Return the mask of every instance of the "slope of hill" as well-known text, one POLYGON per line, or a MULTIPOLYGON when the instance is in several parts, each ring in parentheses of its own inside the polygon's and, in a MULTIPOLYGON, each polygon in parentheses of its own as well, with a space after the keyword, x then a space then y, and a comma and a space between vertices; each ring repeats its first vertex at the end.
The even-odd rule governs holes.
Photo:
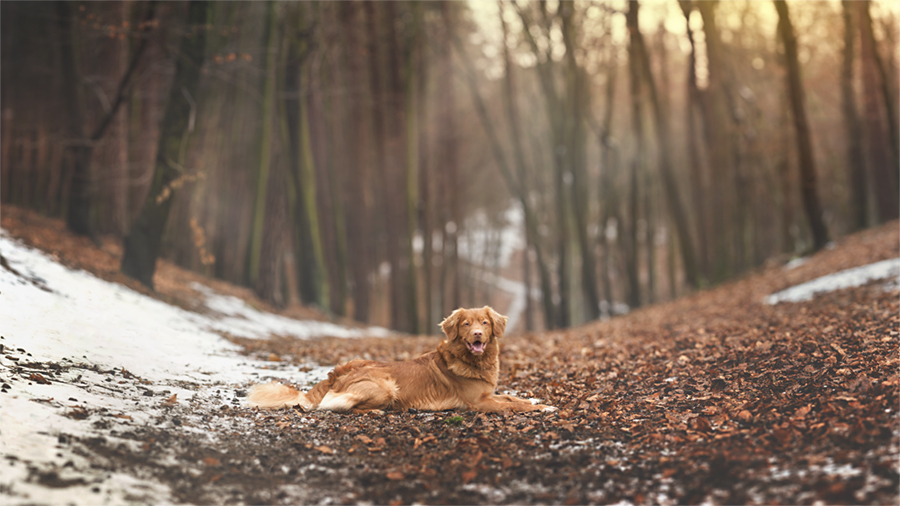
POLYGON ((435 347, 435 337, 388 336, 383 330, 328 322, 310 310, 292 308, 300 323, 268 312, 245 291, 162 264, 159 294, 148 294, 117 276, 116 245, 106 241, 101 248, 66 234, 58 223, 4 206, 0 248, 0 428, 0 497, 8 504, 168 502, 195 503, 614 503, 898 503, 900 438, 898 354, 900 245, 897 222, 858 234, 802 262, 772 266, 728 284, 618 318, 563 331, 508 336, 503 340, 501 389, 541 399, 560 408, 555 414, 391 413, 378 417, 288 410, 261 413, 241 405, 247 386, 272 377, 302 385, 322 377, 328 366, 358 356, 387 360, 408 358, 435 347), (795 302, 781 302, 768 296, 830 274, 886 260, 881 273, 862 283, 795 302))

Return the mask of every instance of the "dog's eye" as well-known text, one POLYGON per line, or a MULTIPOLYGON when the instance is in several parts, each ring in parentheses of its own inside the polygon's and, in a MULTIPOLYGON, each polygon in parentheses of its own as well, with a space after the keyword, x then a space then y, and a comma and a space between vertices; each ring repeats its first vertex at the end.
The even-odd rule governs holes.
POLYGON ((465 322, 464 324, 465 326, 469 326, 470 324, 469 322, 465 322))
POLYGON ((486 320, 482 323, 485 325, 489 324, 488 323, 488 321, 486 320))

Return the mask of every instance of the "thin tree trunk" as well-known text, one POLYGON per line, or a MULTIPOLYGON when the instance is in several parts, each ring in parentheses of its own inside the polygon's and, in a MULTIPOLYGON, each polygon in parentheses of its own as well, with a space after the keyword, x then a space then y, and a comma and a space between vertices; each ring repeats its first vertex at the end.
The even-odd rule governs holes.
MULTIPOLYGON (((524 210, 527 203, 524 198, 529 188, 528 177, 528 172, 522 139, 523 135, 520 128, 521 124, 518 107, 516 100, 517 95, 514 74, 508 47, 504 42, 503 49, 505 72, 504 87, 505 85, 504 101, 516 167, 516 171, 518 191, 514 192, 523 207, 524 223, 526 234, 525 262, 527 267, 529 262, 528 251, 533 248, 539 260, 538 267, 542 283, 542 298, 544 318, 550 328, 555 319, 549 271, 543 260, 543 256, 537 243, 539 239, 538 235, 529 231, 536 230, 533 212, 524 210)), ((500 19, 505 41, 508 34, 507 26, 502 14, 503 3, 499 3, 500 9, 500 19)), ((530 287, 530 280, 526 280, 526 285, 530 287)), ((527 297, 530 305, 530 292, 527 297)))
MULTIPOLYGON (((363 163, 363 156, 370 153, 370 141, 365 123, 368 116, 365 103, 358 91, 347 96, 345 124, 347 143, 355 148, 347 152, 348 173, 344 180, 346 185, 347 221, 346 233, 347 241, 347 259, 352 289, 353 316, 356 321, 367 322, 370 316, 370 289, 369 282, 370 258, 368 254, 366 237, 370 228, 372 208, 371 202, 365 191, 365 186, 369 180, 366 167, 363 163)), ((338 7, 342 38, 345 44, 346 71, 345 86, 365 80, 366 74, 364 61, 366 54, 364 43, 359 34, 364 31, 363 23, 358 19, 361 12, 358 2, 340 2, 338 7)))
POLYGON ((364 2, 369 53, 369 66, 370 88, 372 96, 372 122, 371 129, 374 134, 374 165, 380 187, 382 207, 382 217, 386 238, 386 252, 390 270, 388 277, 389 296, 387 301, 390 311, 390 327, 403 331, 403 287, 401 271, 398 227, 405 227, 405 222, 397 223, 396 200, 392 195, 399 167, 395 163, 397 155, 389 146, 395 147, 396 124, 392 109, 394 104, 389 103, 393 97, 390 87, 392 69, 389 62, 382 59, 383 53, 379 51, 381 38, 386 35, 380 29, 383 24, 394 23, 394 18, 381 12, 388 5, 374 2, 364 2), (387 70, 387 76, 382 76, 383 70, 387 70))
POLYGON ((589 92, 587 88, 587 77, 578 64, 575 55, 575 50, 577 45, 575 27, 575 3, 569 0, 561 3, 561 10, 563 39, 566 50, 566 80, 567 84, 566 103, 566 125, 570 166, 570 171, 573 176, 572 185, 572 196, 576 233, 581 259, 581 282, 588 319, 593 320, 600 318, 600 297, 597 284, 596 259, 593 246, 594 242, 590 240, 588 230, 591 225, 589 202, 589 191, 590 185, 587 174, 586 135, 584 111, 590 109, 589 92))
POLYGON ((856 29, 853 10, 853 3, 848 0, 842 0, 842 13, 844 24, 844 41, 841 80, 842 111, 847 142, 847 165, 846 170, 850 193, 850 211, 851 231, 863 229, 868 226, 868 211, 866 167, 863 151, 862 127, 856 103, 854 85, 854 68, 856 29))
MULTIPOLYGON (((668 128, 668 119, 662 106, 649 62, 649 57, 641 34, 638 25, 638 2, 631 2, 629 13, 633 10, 634 14, 630 26, 631 40, 635 47, 637 57, 640 61, 647 84, 656 125, 657 141, 659 148, 658 160, 659 170, 663 183, 669 208, 679 239, 679 243, 685 274, 689 283, 696 288, 700 286, 701 282, 694 255, 693 240, 689 225, 687 214, 682 203, 671 161, 673 151, 668 128)), ((650 248, 654 248, 652 236, 648 242, 650 248)))
MULTIPOLYGON (((600 201, 599 234, 598 239, 601 251, 600 266, 600 276, 605 304, 601 309, 601 317, 609 317, 613 312, 613 288, 612 284, 613 252, 607 233, 610 218, 613 218, 618 226, 620 219, 618 211, 619 205, 616 192, 613 188, 617 165, 614 161, 615 149, 611 132, 617 74, 618 67, 615 50, 610 46, 606 54, 606 66, 605 109, 601 124, 597 125, 592 116, 588 115, 589 123, 598 139, 601 157, 598 194, 600 201)), ((611 13, 607 15, 603 23, 604 30, 609 31, 611 13)), ((609 44, 609 34, 604 41, 609 44)))
MULTIPOLYGON (((299 113, 300 125, 299 138, 302 186, 304 194, 305 213, 308 217, 311 255, 311 265, 306 267, 306 276, 312 278, 310 282, 314 287, 314 292, 310 293, 311 301, 320 306, 324 305, 324 301, 329 288, 323 275, 323 268, 324 262, 323 255, 322 236, 320 222, 317 183, 316 178, 317 170, 312 145, 310 120, 311 112, 310 74, 311 70, 308 65, 302 65, 301 70, 299 113)), ((303 3, 304 8, 309 6, 303 3)))
POLYGON ((637 232, 638 228, 639 174, 642 168, 642 159, 644 148, 641 87, 641 72, 640 51, 635 34, 638 21, 638 2, 630 2, 626 17, 626 24, 630 32, 629 54, 629 67, 632 132, 635 144, 631 161, 629 199, 629 221, 628 228, 626 262, 627 275, 629 283, 629 305, 633 308, 639 307, 641 303, 641 291, 639 273, 639 252, 637 232))
POLYGON ((405 137, 407 158, 406 159, 407 232, 404 242, 407 265, 406 286, 406 302, 409 327, 413 333, 420 333, 424 330, 431 331, 430 325, 423 328, 420 324, 419 315, 418 277, 414 242, 418 229, 420 211, 424 206, 419 194, 421 173, 425 170, 420 153, 421 146, 420 133, 420 110, 424 108, 425 102, 420 78, 424 72, 422 14, 422 5, 418 2, 413 2, 410 6, 413 12, 413 33, 408 50, 408 57, 405 67, 405 87, 406 95, 405 122, 406 128, 405 137))
POLYGON ((780 155, 775 168, 780 186, 780 241, 781 245, 780 252, 794 254, 798 248, 798 240, 795 221, 795 204, 794 200, 796 180, 795 172, 792 168, 790 153, 791 135, 789 124, 789 116, 786 97, 783 93, 779 103, 783 105, 778 121, 780 133, 776 150, 780 155))
POLYGON ((868 1, 857 2, 860 26, 864 106, 868 145, 879 220, 883 222, 897 218, 900 213, 900 197, 897 178, 898 166, 894 145, 897 141, 896 127, 892 125, 892 95, 884 78, 884 72, 880 70, 881 64, 872 30, 868 1))
POLYGON ((862 24, 861 36, 868 41, 863 41, 863 51, 869 53, 875 65, 880 81, 881 95, 884 102, 890 146, 895 169, 900 165, 900 135, 898 131, 897 105, 891 83, 896 83, 897 78, 888 71, 888 67, 885 63, 878 49, 878 44, 874 37, 873 24, 870 13, 871 0, 863 0, 859 6, 861 15, 860 20, 862 24))
MULTIPOLYGON (((343 109, 328 92, 333 85, 340 83, 338 76, 340 71, 334 59, 328 59, 322 66, 317 79, 313 79, 311 67, 309 84, 310 130, 313 141, 317 172, 316 177, 318 191, 317 202, 321 219, 322 249, 328 292, 328 311, 339 316, 346 316, 346 254, 344 206, 340 191, 340 182, 344 179, 343 172, 346 168, 345 159, 338 154, 338 150, 343 153, 343 136, 337 133, 343 116, 343 109)), ((336 20, 332 14, 337 10, 320 4, 314 11, 316 18, 312 22, 335 26, 336 20)), ((316 45, 327 40, 324 31, 317 29, 312 44, 316 45)))
POLYGON ((690 17, 693 9, 691 1, 680 0, 679 2, 685 17, 687 34, 691 48, 688 66, 686 111, 685 117, 687 124, 687 142, 688 162, 690 169, 693 208, 698 235, 698 272, 710 280, 712 276, 709 254, 709 241, 708 232, 710 228, 707 196, 709 192, 705 181, 699 148, 699 137, 697 131, 697 122, 696 113, 700 104, 696 72, 696 47, 693 32, 690 26, 690 17))
MULTIPOLYGON (((488 137, 493 156, 510 191, 518 200, 523 209, 526 228, 527 241, 534 245, 545 303, 545 317, 554 316, 547 309, 547 304, 551 303, 547 294, 551 294, 549 269, 546 263, 538 242, 537 222, 527 198, 527 194, 522 186, 513 175, 508 163, 494 126, 478 88, 475 71, 470 60, 466 58, 461 42, 457 34, 451 31, 450 36, 464 66, 467 81, 476 111, 488 137)), ((556 320, 549 318, 545 324, 548 328, 553 328, 556 320)), ((524 177, 524 173, 519 172, 519 177, 524 177)))
POLYGON ((460 58, 465 64, 469 63, 464 57, 457 39, 455 16, 451 9, 453 3, 443 1, 440 6, 442 17, 445 40, 439 53, 440 71, 437 94, 442 98, 438 111, 439 137, 439 146, 437 158, 439 162, 438 171, 442 176, 441 186, 444 191, 444 208, 440 222, 443 226, 443 234, 442 293, 446 292, 449 278, 449 303, 443 302, 442 313, 461 306, 461 274, 459 270, 458 237, 462 226, 459 203, 458 132, 455 118, 456 94, 452 79, 454 75, 450 49, 452 43, 460 53, 460 58))
POLYGON ((291 24, 298 30, 288 35, 285 69, 285 97, 283 110, 285 115, 288 151, 290 155, 291 179, 293 190, 293 201, 296 271, 300 299, 303 304, 322 305, 321 283, 321 254, 319 254, 315 196, 316 192, 313 156, 309 128, 309 118, 307 102, 309 94, 308 79, 304 77, 306 70, 304 63, 309 56, 304 34, 298 32, 306 26, 302 10, 306 8, 302 3, 289 5, 291 24))
POLYGON ((91 220, 92 196, 92 176, 91 172, 92 144, 88 143, 84 133, 86 115, 80 74, 78 70, 78 48, 76 30, 77 20, 73 9, 74 3, 61 1, 56 3, 57 20, 62 45, 60 63, 64 82, 63 89, 65 96, 63 101, 67 107, 67 115, 68 155, 67 160, 71 167, 71 184, 69 188, 66 222, 67 228, 74 233, 94 237, 96 233, 91 220))
POLYGON ((813 237, 813 248, 818 251, 828 243, 828 232, 823 219, 822 209, 816 185, 816 170, 811 141, 811 134, 805 108, 805 97, 800 70, 796 37, 790 19, 787 4, 782 0, 775 0, 775 6, 779 16, 778 28, 784 44, 787 73, 787 84, 794 121, 801 179, 801 195, 803 199, 804 207, 813 237))
MULTIPOLYGON (((572 153, 566 153, 565 114, 563 102, 559 98, 553 73, 552 60, 549 46, 546 54, 542 54, 541 48, 528 28, 523 31, 537 60, 537 72, 542 91, 548 121, 550 128, 551 155, 553 162, 554 207, 556 212, 557 244, 557 293, 559 302, 554 309, 556 318, 555 325, 559 327, 568 327, 571 318, 570 299, 571 258, 568 250, 570 237, 568 194, 566 190, 566 171, 571 168, 572 153)), ((526 7, 514 4, 525 28, 534 26, 526 7)), ((543 30, 549 30, 546 6, 542 1, 539 5, 544 23, 543 30)))
POLYGON ((608 316, 612 314, 614 301, 612 276, 611 272, 616 264, 613 260, 614 251, 609 242, 607 235, 607 229, 610 218, 614 219, 617 229, 622 223, 619 209, 618 192, 613 188, 618 167, 611 131, 612 120, 615 100, 615 91, 618 67, 614 50, 610 51, 606 89, 606 108, 600 133, 600 141, 602 152, 602 162, 599 194, 601 198, 601 205, 604 210, 600 222, 600 240, 603 253, 602 276, 608 316))
POLYGON ((270 175, 267 182, 264 231, 262 239, 262 245, 260 253, 261 259, 258 276, 254 287, 257 294, 261 299, 277 307, 283 307, 287 302, 283 295, 282 287, 284 256, 285 231, 287 218, 287 196, 285 192, 286 184, 284 170, 281 161, 275 160, 270 169, 270 175))
POLYGON ((245 273, 246 280, 249 286, 255 286, 258 275, 261 258, 262 241, 264 228, 266 194, 271 162, 271 150, 276 74, 277 48, 276 1, 267 3, 267 12, 265 20, 266 28, 264 39, 266 48, 265 71, 261 85, 263 91, 260 135, 258 142, 258 170, 256 174, 256 190, 253 208, 251 235, 247 259, 247 269, 245 273))
MULTIPOLYGON (((395 199, 393 223, 396 227, 396 245, 399 270, 397 276, 400 329, 414 334, 419 332, 416 285, 417 285, 413 246, 416 227, 416 215, 418 184, 418 145, 416 119, 417 70, 414 66, 414 55, 418 50, 418 26, 412 28, 416 32, 410 47, 401 48, 397 24, 396 2, 385 2, 385 21, 389 36, 388 41, 388 90, 391 133, 392 138, 390 154, 395 189, 403 191, 405 199, 395 199), (406 53, 409 57, 405 62, 400 58, 406 53)), ((418 23, 418 3, 410 5, 413 10, 414 23, 418 23)))
POLYGON ((153 288, 153 277, 164 231, 173 198, 161 198, 164 190, 172 191, 169 185, 180 173, 179 168, 183 159, 194 112, 192 99, 197 95, 204 56, 206 35, 205 27, 209 5, 204 1, 193 1, 188 4, 187 29, 182 39, 174 77, 162 123, 153 181, 150 192, 138 217, 124 240, 124 250, 121 269, 124 274, 137 280, 148 287, 153 288))
MULTIPOLYGON (((428 130, 425 126, 429 124, 428 93, 431 74, 427 56, 423 48, 418 54, 419 70, 421 78, 418 82, 418 88, 419 104, 416 112, 418 125, 424 132, 418 135, 419 149, 419 174, 418 225, 421 229, 422 245, 422 287, 424 311, 424 318, 422 322, 422 332, 426 334, 433 334, 437 332, 436 323, 441 317, 434 312, 433 273, 434 250, 433 245, 434 208, 432 200, 432 182, 433 178, 430 160, 430 148, 428 130)), ((423 30, 421 18, 418 18, 418 30, 423 30)), ((415 9, 422 9, 418 4, 415 9)))
POLYGON ((708 69, 708 86, 705 93, 708 99, 706 107, 703 107, 707 149, 711 167, 711 198, 709 204, 712 228, 710 236, 713 242, 713 281, 720 281, 729 277, 733 272, 731 245, 734 232, 732 225, 734 211, 733 200, 733 140, 732 136, 733 124, 726 89, 725 57, 716 23, 716 14, 717 2, 699 1, 695 4, 702 17, 707 51, 708 69))

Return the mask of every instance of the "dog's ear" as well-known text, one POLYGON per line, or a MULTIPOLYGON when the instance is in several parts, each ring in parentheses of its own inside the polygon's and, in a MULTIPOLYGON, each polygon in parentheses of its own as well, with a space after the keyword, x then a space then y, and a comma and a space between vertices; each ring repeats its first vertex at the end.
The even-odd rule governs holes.
POLYGON ((458 335, 458 326, 460 315, 464 310, 462 307, 455 310, 439 324, 442 330, 447 337, 449 341, 453 341, 458 335))
POLYGON ((492 323, 493 334, 498 338, 502 338, 503 337, 508 319, 508 317, 501 315, 489 306, 486 306, 482 309, 486 310, 492 323))

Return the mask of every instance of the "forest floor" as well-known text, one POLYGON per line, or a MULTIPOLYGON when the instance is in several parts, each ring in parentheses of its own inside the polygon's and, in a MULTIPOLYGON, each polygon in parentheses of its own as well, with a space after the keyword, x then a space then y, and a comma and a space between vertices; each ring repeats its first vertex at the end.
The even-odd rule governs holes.
MULTIPOLYGON (((486 414, 467 412, 402 412, 374 416, 285 410, 262 412, 241 405, 248 385, 271 378, 291 379, 301 388, 321 375, 322 368, 356 357, 389 360, 407 359, 436 347, 436 336, 327 337, 306 339, 276 335, 260 338, 221 332, 258 373, 253 376, 212 383, 173 379, 163 391, 139 366, 87 363, 14 347, 6 323, 0 321, 0 369, 2 410, 35 404, 66 417, 66 428, 34 432, 53 439, 57 460, 16 454, 9 423, 1 419, 0 495, 6 504, 138 502, 292 504, 304 503, 445 504, 543 503, 726 504, 900 504, 900 354, 900 291, 895 266, 887 278, 817 295, 806 301, 767 303, 767 296, 836 272, 900 257, 900 230, 897 222, 838 240, 836 246, 787 265, 774 263, 729 283, 606 321, 561 331, 506 336, 502 341, 500 388, 559 407, 556 413, 486 414), (61 394, 32 394, 42 384, 76 391, 92 378, 115 389, 124 401, 115 409, 92 407, 84 398, 60 404, 61 394), (113 476, 118 476, 118 492, 112 491, 113 476)), ((205 311, 189 278, 263 308, 250 294, 163 264, 158 273, 159 293, 152 294, 117 277, 116 246, 70 237, 58 223, 4 206, 2 226, 10 236, 47 252, 55 260, 192 311, 205 311)), ((26 269, 9 260, 23 283, 54 290, 54 279, 23 276, 26 269)), ((298 318, 326 319, 312 311, 296 309, 298 318)), ((10 293, 11 285, 0 285, 0 294, 10 293)))

